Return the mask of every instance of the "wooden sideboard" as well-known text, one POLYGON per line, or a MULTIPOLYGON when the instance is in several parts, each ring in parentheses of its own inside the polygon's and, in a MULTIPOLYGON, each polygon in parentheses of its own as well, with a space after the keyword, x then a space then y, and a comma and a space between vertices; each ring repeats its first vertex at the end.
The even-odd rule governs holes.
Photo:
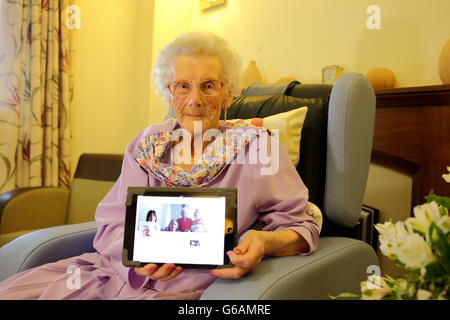
POLYGON ((450 85, 429 86, 375 90, 376 98, 376 113, 372 157, 371 161, 376 164, 400 171, 412 177, 412 199, 411 208, 425 202, 424 196, 433 189, 436 195, 450 196, 450 185, 442 179, 441 175, 447 172, 446 166, 450 166, 450 85))

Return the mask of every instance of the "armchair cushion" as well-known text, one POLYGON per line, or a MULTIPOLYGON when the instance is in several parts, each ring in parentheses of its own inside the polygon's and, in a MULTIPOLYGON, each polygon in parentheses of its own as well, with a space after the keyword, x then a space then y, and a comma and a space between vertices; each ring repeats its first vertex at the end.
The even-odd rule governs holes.
POLYGON ((301 133, 308 108, 306 107, 302 107, 300 108, 277 114, 263 118, 239 119, 229 120, 229 124, 239 124, 252 125, 258 127, 263 127, 270 130, 274 134, 276 134, 280 143, 286 150, 294 166, 298 165, 300 154, 301 133))
POLYGON ((107 181, 79 178, 75 178, 72 183, 71 190, 71 200, 68 209, 67 221, 64 223, 71 224, 76 224, 91 221, 95 219, 95 212, 99 202, 105 197, 109 190, 113 187, 114 183, 113 181, 107 181))
POLYGON ((67 213, 67 224, 73 224, 91 221, 95 219, 95 212, 99 202, 101 201, 112 187, 119 176, 121 171, 122 161, 123 155, 105 154, 82 154, 79 159, 77 167, 71 187, 71 191, 67 213))
POLYGON ((319 242, 317 251, 308 256, 269 257, 263 260, 255 271, 237 280, 223 279, 217 279, 202 295, 201 300, 221 300, 225 299, 248 300, 319 299, 329 299, 328 294, 333 295, 343 292, 352 292, 356 294, 360 293, 360 282, 367 279, 367 267, 371 265, 378 265, 378 258, 373 248, 363 241, 341 237, 321 237, 319 242))

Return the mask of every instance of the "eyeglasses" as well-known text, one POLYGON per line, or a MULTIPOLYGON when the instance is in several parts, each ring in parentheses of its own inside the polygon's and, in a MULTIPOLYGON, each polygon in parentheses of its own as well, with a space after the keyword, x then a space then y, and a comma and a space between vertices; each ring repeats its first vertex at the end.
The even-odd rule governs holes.
MULTIPOLYGON (((169 91, 176 97, 185 97, 189 95, 193 90, 194 86, 191 82, 187 81, 176 81, 169 84, 168 87, 169 91)), ((217 96, 224 85, 223 83, 217 80, 207 80, 202 82, 198 85, 201 93, 206 96, 217 96)))

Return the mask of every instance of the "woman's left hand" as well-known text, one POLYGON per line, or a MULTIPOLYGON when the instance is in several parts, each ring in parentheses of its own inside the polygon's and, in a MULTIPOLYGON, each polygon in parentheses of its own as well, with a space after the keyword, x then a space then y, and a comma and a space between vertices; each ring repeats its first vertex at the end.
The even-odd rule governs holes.
POLYGON ((264 256, 265 242, 264 232, 250 230, 245 233, 238 245, 231 251, 227 252, 231 262, 234 266, 233 268, 217 269, 211 270, 210 275, 224 278, 237 279, 241 277, 245 274, 253 271, 259 264, 264 256))
POLYGON ((271 256, 285 256, 296 255, 302 253, 306 253, 310 251, 308 242, 299 234, 292 230, 287 229, 278 231, 262 231, 250 230, 245 233, 240 242, 233 250, 228 252, 231 262, 234 266, 233 268, 219 269, 215 269, 210 272, 211 275, 226 278, 237 279, 254 270, 260 263, 264 255, 271 256))

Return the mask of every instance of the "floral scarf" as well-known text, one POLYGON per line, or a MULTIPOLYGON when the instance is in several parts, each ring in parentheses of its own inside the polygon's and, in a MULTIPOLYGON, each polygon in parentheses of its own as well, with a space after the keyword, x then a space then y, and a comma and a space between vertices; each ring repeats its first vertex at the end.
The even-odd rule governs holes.
POLYGON ((254 130, 249 132, 243 131, 228 130, 219 135, 204 149, 203 153, 194 164, 191 170, 186 170, 175 164, 165 163, 161 161, 168 151, 172 149, 172 136, 175 130, 166 130, 159 133, 153 134, 141 140, 134 152, 134 156, 138 163, 166 185, 180 187, 205 186, 214 180, 236 157, 257 135, 254 130))

